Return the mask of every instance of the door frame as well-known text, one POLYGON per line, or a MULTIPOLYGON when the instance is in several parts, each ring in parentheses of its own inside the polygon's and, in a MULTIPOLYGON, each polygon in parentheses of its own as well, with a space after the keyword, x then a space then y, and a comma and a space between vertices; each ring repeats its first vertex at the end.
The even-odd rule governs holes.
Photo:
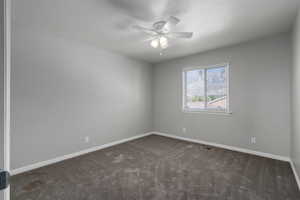
MULTIPOLYGON (((4 2, 4 57, 4 132, 3 130, 4 136, 4 170, 10 172, 10 128, 11 124, 10 120, 11 118, 10 114, 11 110, 10 108, 11 98, 11 0, 3 0, 4 2)), ((9 200, 10 198, 10 189, 8 186, 8 188, 4 190, 4 200, 9 200)))

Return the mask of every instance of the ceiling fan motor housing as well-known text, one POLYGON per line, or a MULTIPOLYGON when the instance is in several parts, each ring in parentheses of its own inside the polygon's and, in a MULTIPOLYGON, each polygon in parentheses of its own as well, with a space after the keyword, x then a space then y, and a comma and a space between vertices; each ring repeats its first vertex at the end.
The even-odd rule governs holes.
POLYGON ((153 24, 153 28, 156 30, 162 30, 166 24, 168 22, 166 21, 162 21, 164 20, 156 22, 153 24))

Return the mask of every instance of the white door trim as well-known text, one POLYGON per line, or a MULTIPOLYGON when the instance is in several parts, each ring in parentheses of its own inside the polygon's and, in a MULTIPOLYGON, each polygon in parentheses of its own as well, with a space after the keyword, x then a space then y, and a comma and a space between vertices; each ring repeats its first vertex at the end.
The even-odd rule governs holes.
MULTIPOLYGON (((10 97, 10 93, 11 87, 10 88, 11 76, 11 0, 4 0, 4 170, 9 171, 10 171, 10 101, 11 101, 10 97)), ((8 187, 4 192, 4 200, 9 200, 10 198, 10 188, 8 187)))
POLYGON ((10 170, 10 94, 11 64, 11 45, 10 18, 11 0, 4 0, 5 8, 5 14, 4 33, 5 36, 4 41, 4 48, 5 46, 4 53, 4 103, 4 128, 5 150, 4 148, 5 156, 4 158, 5 162, 5 167, 4 165, 5 170, 11 171, 10 170))

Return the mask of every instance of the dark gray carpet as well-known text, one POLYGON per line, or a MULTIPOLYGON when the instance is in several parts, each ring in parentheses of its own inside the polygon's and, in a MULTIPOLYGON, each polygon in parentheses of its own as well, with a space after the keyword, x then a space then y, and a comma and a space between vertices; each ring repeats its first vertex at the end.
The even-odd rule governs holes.
POLYGON ((12 200, 142 200, 300 200, 300 195, 289 163, 226 150, 167 138, 159 136, 150 136, 119 145, 82 156, 15 176, 11 180, 11 192, 12 200))

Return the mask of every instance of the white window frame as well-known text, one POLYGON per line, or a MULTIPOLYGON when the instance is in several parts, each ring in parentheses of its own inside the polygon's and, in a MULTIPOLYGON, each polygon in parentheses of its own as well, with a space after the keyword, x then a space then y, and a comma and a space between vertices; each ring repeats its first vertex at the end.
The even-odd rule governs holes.
MULTIPOLYGON (((229 80, 230 64, 228 63, 224 63, 220 64, 207 66, 193 67, 184 68, 182 72, 182 110, 183 112, 196 113, 202 113, 221 114, 232 114, 232 112, 230 110, 230 96, 229 87, 230 89, 229 80), (187 100, 186 102, 187 96, 186 75, 188 71, 199 70, 205 70, 204 77, 204 85, 205 83, 204 89, 206 90, 206 69, 216 68, 220 67, 225 67, 226 79, 226 84, 227 88, 226 95, 227 93, 226 99, 227 97, 226 104, 226 110, 219 110, 221 111, 216 110, 204 109, 192 108, 188 108, 186 104, 187 100)), ((205 99, 206 97, 206 91, 205 92, 205 99)), ((204 102, 207 103, 207 101, 204 102)))

